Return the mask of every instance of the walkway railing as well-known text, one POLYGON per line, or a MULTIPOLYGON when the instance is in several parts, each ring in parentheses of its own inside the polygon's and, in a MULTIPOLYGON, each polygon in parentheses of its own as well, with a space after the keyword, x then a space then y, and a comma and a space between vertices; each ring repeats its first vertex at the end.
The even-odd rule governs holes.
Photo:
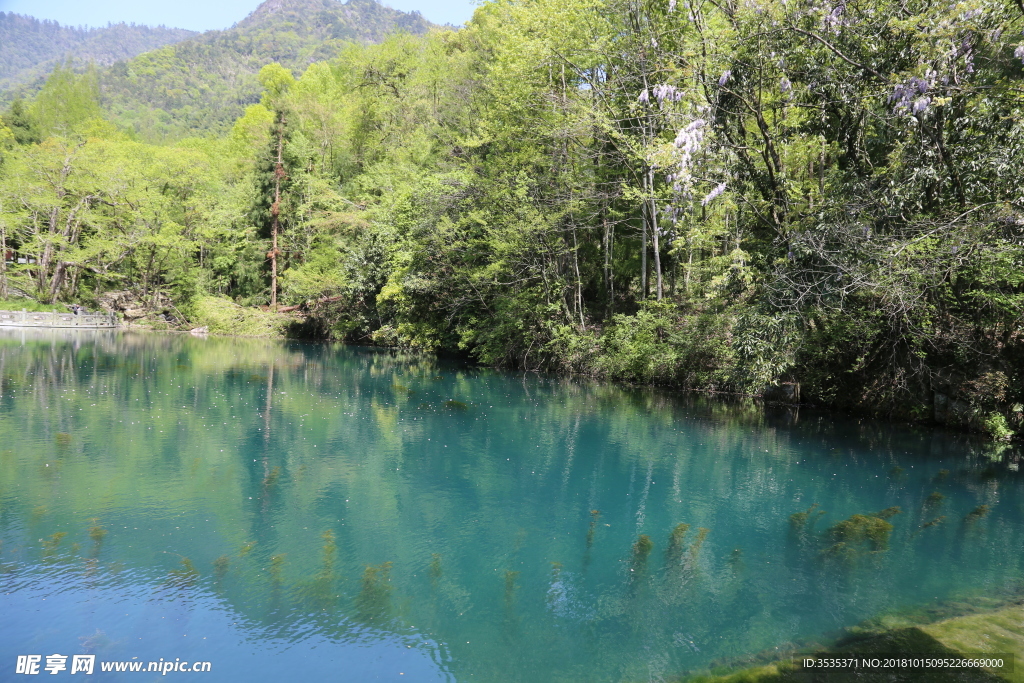
POLYGON ((23 310, 21 311, 0 311, 0 327, 40 327, 63 328, 114 328, 118 326, 116 314, 93 312, 81 312, 77 314, 69 312, 31 312, 23 310))

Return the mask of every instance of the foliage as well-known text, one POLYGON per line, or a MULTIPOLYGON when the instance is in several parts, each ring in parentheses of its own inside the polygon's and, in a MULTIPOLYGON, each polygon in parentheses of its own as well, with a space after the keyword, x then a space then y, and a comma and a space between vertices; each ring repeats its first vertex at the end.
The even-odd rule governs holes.
POLYGON ((58 68, 33 101, 15 101, 6 114, 0 225, 6 246, 38 260, 4 270, 1 285, 49 303, 131 286, 144 297, 168 296, 219 330, 249 324, 224 302, 253 306, 279 301, 324 337, 467 353, 483 363, 586 373, 629 381, 758 395, 776 383, 801 384, 801 395, 815 402, 918 419, 934 417, 944 396, 953 418, 1005 439, 1024 396, 1024 205, 1022 13, 1012 6, 969 1, 953 7, 874 1, 854 7, 756 0, 743 6, 603 0, 487 1, 461 31, 429 31, 425 22, 366 1, 297 0, 263 6, 236 27, 169 46, 95 72, 58 68), (98 101, 110 122, 96 118, 98 101))

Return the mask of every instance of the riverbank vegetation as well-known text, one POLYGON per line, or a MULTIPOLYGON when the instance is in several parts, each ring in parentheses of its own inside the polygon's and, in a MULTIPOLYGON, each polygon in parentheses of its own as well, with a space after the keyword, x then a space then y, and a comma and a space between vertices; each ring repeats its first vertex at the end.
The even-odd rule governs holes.
POLYGON ((484 3, 464 29, 393 35, 381 44, 348 44, 299 73, 272 63, 260 70, 261 95, 228 132, 154 144, 120 119, 97 72, 57 69, 33 101, 14 101, 0 127, 0 247, 9 257, 0 272, 0 297, 30 296, 42 302, 123 300, 182 324, 204 325, 233 306, 302 315, 289 329, 320 338, 463 352, 486 364, 581 373, 702 390, 740 392, 971 426, 1005 440, 1020 429, 1024 411, 1024 126, 1024 6, 983 2, 838 4, 765 0, 724 4, 642 0, 501 1, 484 3))

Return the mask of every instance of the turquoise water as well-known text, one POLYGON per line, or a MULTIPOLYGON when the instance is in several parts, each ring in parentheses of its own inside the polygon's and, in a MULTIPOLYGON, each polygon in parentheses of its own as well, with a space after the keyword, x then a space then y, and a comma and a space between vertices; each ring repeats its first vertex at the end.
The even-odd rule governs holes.
MULTIPOLYGON (((95 654, 98 661, 209 661, 216 681, 340 680, 441 681, 642 681, 698 670, 720 659, 791 647, 874 616, 957 597, 1014 590, 1024 578, 1024 487, 1017 451, 994 449, 968 437, 801 411, 763 411, 753 404, 710 402, 542 376, 502 373, 418 355, 348 347, 128 334, 3 331, 0 355, 0 680, 11 679, 20 654, 95 654), (895 507, 890 533, 842 538, 828 529, 848 517, 895 507), (673 547, 669 537, 679 523, 690 527, 673 547), (634 547, 642 533, 654 544, 648 553, 634 547)), ((99 672, 91 680, 155 680, 154 675, 99 672)))

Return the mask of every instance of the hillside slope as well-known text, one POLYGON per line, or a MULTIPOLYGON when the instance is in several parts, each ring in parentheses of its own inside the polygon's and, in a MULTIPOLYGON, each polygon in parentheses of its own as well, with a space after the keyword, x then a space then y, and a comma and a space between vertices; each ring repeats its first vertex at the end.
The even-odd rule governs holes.
POLYGON ((0 12, 0 101, 8 101, 21 86, 34 84, 38 86, 49 72, 66 57, 71 56, 78 62, 93 62, 99 65, 109 65, 121 60, 126 60, 148 51, 196 36, 196 32, 174 28, 141 26, 121 23, 99 28, 84 28, 63 26, 58 23, 12 13, 0 12))
POLYGON ((376 43, 394 31, 423 34, 433 26, 418 13, 406 13, 382 6, 373 0, 351 0, 343 4, 335 0, 268 0, 229 30, 211 32, 116 63, 100 73, 105 108, 122 124, 130 126, 144 139, 159 141, 185 136, 224 132, 248 105, 258 101, 260 90, 256 75, 261 67, 275 61, 297 72, 310 63, 332 57, 345 42, 376 43))

